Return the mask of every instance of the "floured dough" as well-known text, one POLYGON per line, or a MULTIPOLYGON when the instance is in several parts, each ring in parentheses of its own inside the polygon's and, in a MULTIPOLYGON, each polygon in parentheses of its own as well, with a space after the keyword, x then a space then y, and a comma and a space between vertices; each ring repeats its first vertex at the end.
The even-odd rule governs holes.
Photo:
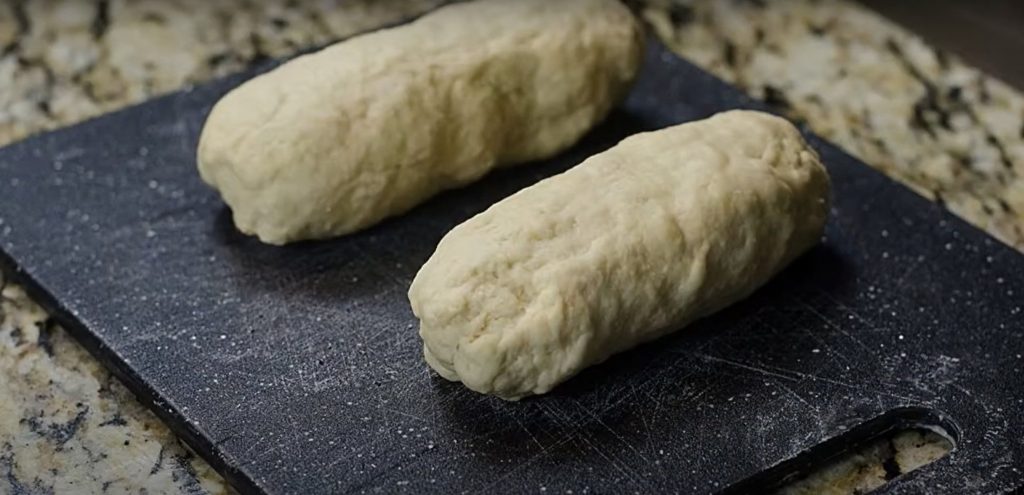
POLYGON ((546 392, 586 367, 641 343, 664 335, 744 298, 821 238, 828 210, 829 180, 825 169, 794 127, 786 120, 759 112, 731 111, 700 121, 633 136, 572 169, 516 193, 450 231, 418 273, 408 293, 413 310, 419 320, 427 363, 446 379, 462 381, 470 389, 511 399, 546 392))
POLYGON ((329 237, 358 230, 405 211, 438 192, 472 182, 494 168, 544 158, 567 148, 603 117, 625 93, 642 60, 642 31, 628 9, 615 0, 484 0, 445 7, 410 24, 357 37, 287 63, 238 87, 216 104, 203 129, 198 152, 199 173, 206 182, 218 189, 232 210, 236 227, 271 244, 329 237))

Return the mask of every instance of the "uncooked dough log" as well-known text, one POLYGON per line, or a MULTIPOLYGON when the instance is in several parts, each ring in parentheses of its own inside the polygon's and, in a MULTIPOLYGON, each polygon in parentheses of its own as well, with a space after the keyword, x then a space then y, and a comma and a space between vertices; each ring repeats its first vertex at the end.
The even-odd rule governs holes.
POLYGON ((760 112, 732 111, 705 120, 631 137, 574 168, 514 194, 448 232, 416 277, 408 293, 412 308, 419 320, 426 361, 444 378, 461 381, 470 389, 511 399, 543 393, 587 367, 638 344, 666 334, 744 298, 821 238, 828 209, 829 183, 827 172, 790 122, 760 112))
POLYGON ((204 127, 197 154, 201 178, 218 189, 232 210, 236 227, 271 244, 329 237, 355 231, 407 210, 440 191, 472 182, 496 167, 541 159, 566 149, 602 118, 625 93, 642 60, 642 32, 629 10, 615 0, 484 0, 447 6, 410 24, 351 39, 292 61, 235 89, 216 104, 204 127))

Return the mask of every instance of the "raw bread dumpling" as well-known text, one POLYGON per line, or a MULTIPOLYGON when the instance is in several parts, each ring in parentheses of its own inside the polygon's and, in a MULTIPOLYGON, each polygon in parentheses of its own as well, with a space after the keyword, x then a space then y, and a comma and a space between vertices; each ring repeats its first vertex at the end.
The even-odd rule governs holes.
POLYGON ((642 60, 643 32, 628 9, 615 0, 483 0, 444 7, 409 24, 357 37, 296 59, 247 82, 225 96, 213 109, 203 129, 197 154, 201 178, 218 190, 231 208, 237 228, 272 244, 330 237, 355 231, 407 210, 440 191, 472 182, 494 168, 546 158, 569 147, 606 115, 627 90, 642 60))
POLYGON ((746 297, 821 238, 829 207, 828 173, 796 129, 784 119, 753 111, 731 111, 700 121, 633 136, 560 175, 554 176, 516 193, 449 231, 414 279, 408 295, 419 324, 427 363, 445 378, 460 381, 473 390, 512 399, 546 392, 584 368, 643 342, 658 338, 746 297))

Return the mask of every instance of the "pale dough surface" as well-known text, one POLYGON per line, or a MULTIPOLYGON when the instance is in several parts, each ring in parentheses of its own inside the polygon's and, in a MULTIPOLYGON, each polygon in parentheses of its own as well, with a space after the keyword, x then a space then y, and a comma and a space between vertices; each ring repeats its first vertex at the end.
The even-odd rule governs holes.
POLYGON ((357 37, 294 60, 233 90, 217 103, 204 126, 197 154, 201 178, 220 191, 239 229, 272 244, 330 237, 358 230, 405 211, 438 192, 470 183, 494 168, 548 157, 572 145, 624 96, 642 61, 643 32, 629 10, 615 0, 481 0, 444 7, 409 24, 357 37))
POLYGON ((409 299, 420 326, 427 363, 446 379, 462 381, 470 389, 511 399, 545 392, 587 367, 635 345, 661 336, 744 298, 821 238, 829 206, 829 178, 817 156, 788 121, 760 112, 730 111, 704 120, 632 136, 568 171, 520 191, 453 229, 443 239, 410 286, 409 299))

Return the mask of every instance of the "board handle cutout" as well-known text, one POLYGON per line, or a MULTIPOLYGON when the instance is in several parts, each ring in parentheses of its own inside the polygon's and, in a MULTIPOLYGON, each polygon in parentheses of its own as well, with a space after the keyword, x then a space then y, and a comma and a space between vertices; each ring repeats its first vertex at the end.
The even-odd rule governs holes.
POLYGON ((817 493, 826 488, 832 489, 848 487, 849 492, 863 493, 877 489, 902 475, 932 463, 948 455, 956 446, 961 436, 959 427, 947 414, 921 407, 903 407, 890 411, 856 426, 791 458, 728 487, 720 493, 724 495, 775 493, 789 495, 794 494, 817 493))

